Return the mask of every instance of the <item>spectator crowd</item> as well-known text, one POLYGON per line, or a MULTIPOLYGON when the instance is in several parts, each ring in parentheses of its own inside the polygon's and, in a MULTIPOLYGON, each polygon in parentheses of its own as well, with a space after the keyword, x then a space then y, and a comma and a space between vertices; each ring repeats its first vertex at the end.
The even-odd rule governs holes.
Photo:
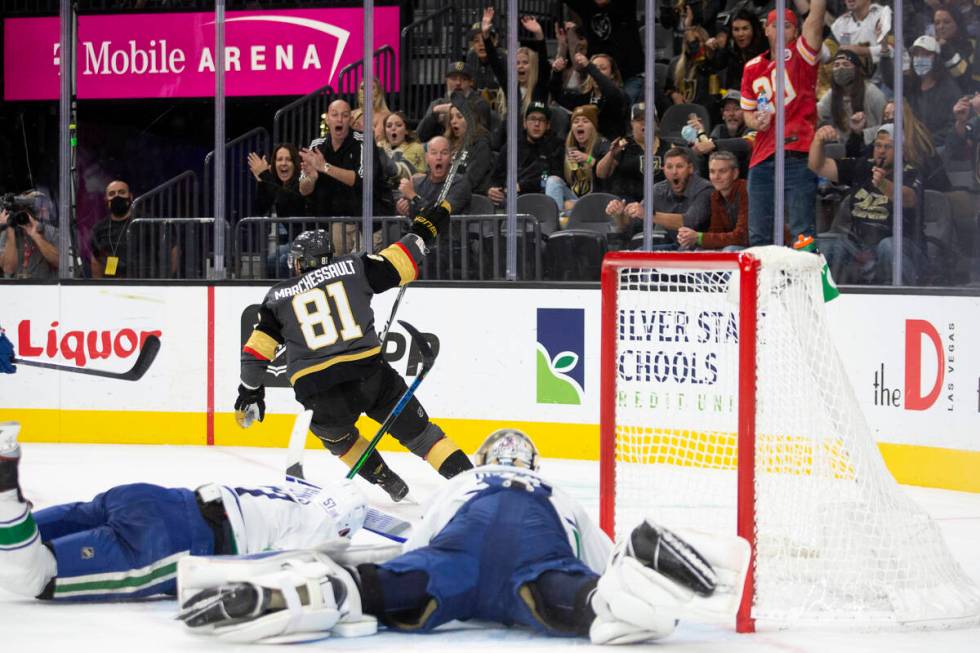
MULTIPOLYGON (((515 68, 510 69, 492 7, 468 31, 469 52, 446 68, 444 91, 418 116, 389 110, 381 83, 373 79, 373 215, 411 215, 444 194, 456 215, 504 209, 507 191, 506 97, 508 74, 516 75, 518 92, 517 194, 550 197, 562 225, 606 224, 608 248, 640 247, 645 213, 653 213, 656 250, 732 250, 775 242, 775 154, 777 138, 785 145, 785 243, 814 237, 839 283, 890 283, 897 224, 901 224, 904 284, 962 283, 964 271, 950 261, 976 258, 978 166, 980 155, 980 5, 972 0, 910 0, 904 3, 904 43, 895 42, 892 8, 866 0, 791 0, 782 17, 764 0, 663 0, 658 10, 658 64, 655 107, 644 106, 644 43, 636 0, 562 0, 572 21, 557 20, 547 36, 539 18, 521 15, 515 68), (785 38, 785 133, 775 134, 775 43, 780 29, 785 38), (901 109, 903 121, 902 219, 893 219, 895 114, 901 109), (644 197, 645 116, 654 112, 653 195, 644 197), (923 210, 939 193, 949 206, 946 238, 931 233, 937 218, 923 210), (894 106, 894 66, 902 67, 905 106, 894 106), (453 164, 465 150, 467 158, 447 190, 443 188, 453 164), (600 194, 607 201, 582 203, 589 211, 575 209, 586 196, 600 194)), ((321 137, 308 144, 278 143, 271 153, 252 153, 247 162, 256 184, 256 216, 360 216, 363 178, 364 83, 353 106, 341 98, 332 102, 322 119, 321 137)), ((106 218, 91 234, 92 276, 126 275, 126 262, 117 255, 131 207, 129 187, 116 180, 106 190, 106 218)), ((15 239, 0 237, 4 272, 56 274, 57 263, 43 243, 56 236, 36 228, 15 239)), ((335 250, 359 247, 359 225, 333 225, 335 250)), ((285 274, 286 231, 265 264, 270 275, 285 274)))

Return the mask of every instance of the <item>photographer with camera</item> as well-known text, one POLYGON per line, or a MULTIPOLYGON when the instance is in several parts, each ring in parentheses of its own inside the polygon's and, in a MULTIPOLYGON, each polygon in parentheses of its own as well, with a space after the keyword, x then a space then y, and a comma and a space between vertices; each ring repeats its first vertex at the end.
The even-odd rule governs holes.
POLYGON ((0 265, 6 277, 39 280, 56 278, 59 265, 58 240, 58 230, 46 221, 39 219, 39 210, 41 194, 34 191, 20 196, 6 195, 0 200, 0 265))

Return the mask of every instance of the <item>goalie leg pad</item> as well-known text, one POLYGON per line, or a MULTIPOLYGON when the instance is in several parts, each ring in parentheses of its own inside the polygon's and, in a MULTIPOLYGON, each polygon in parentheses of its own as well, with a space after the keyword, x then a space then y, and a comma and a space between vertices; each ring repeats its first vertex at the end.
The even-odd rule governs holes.
POLYGON ((630 537, 618 543, 597 588, 592 602, 597 616, 590 633, 594 643, 624 643, 667 636, 678 619, 690 617, 703 620, 731 620, 737 611, 750 559, 750 547, 744 539, 690 531, 671 532, 648 520, 633 530, 630 537))
POLYGON ((188 557, 178 563, 178 595, 181 611, 178 617, 196 631, 234 642, 281 643, 322 639, 332 632, 341 636, 360 636, 376 633, 376 619, 362 614, 358 588, 350 573, 321 552, 299 551, 252 558, 228 558, 188 557))

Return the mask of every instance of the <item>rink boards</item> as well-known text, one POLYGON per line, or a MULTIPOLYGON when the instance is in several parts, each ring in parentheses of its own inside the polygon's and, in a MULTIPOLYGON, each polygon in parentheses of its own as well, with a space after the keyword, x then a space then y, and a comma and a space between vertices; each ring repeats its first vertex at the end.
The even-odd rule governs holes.
MULTIPOLYGON (((21 366, 15 375, 0 375, 0 420, 19 419, 26 441, 284 446, 298 406, 282 375, 269 378, 266 421, 242 431, 233 420, 241 343, 254 319, 247 309, 262 300, 264 286, 71 285, 4 285, 0 321, 20 358, 118 372, 131 368, 141 339, 154 332, 163 342, 158 357, 140 382, 127 382, 21 366)), ((507 424, 528 430, 548 457, 595 459, 598 455, 600 296, 598 288, 447 287, 432 285, 409 288, 398 314, 426 334, 439 350, 438 363, 418 392, 428 411, 465 450, 473 451, 488 431, 507 424)), ((828 306, 829 322, 851 384, 888 465, 899 482, 980 492, 980 338, 980 297, 846 293, 828 306)), ((393 367, 410 377, 420 361, 398 325, 387 351, 393 367)), ((692 372, 688 401, 718 402, 692 372)), ((376 297, 373 307, 383 326, 396 293, 376 297)), ((369 435, 376 426, 366 418, 358 426, 369 435)), ((693 361, 699 350, 694 340, 688 346, 693 361)))

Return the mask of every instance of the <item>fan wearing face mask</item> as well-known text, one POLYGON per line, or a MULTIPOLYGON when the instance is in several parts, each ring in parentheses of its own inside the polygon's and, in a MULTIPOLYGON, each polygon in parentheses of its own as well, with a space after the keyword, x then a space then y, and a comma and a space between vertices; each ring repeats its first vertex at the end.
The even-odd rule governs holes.
MULTIPOLYGON (((862 58, 851 50, 840 49, 836 54, 832 62, 832 78, 831 89, 817 104, 818 117, 820 124, 833 124, 842 139, 849 143, 854 139, 857 150, 862 150, 867 145, 871 144, 881 123, 886 99, 882 91, 866 79, 862 58)), ((858 156, 859 151, 852 154, 858 156)))
POLYGON ((941 46, 934 37, 927 35, 917 37, 909 51, 911 63, 910 69, 906 69, 905 92, 914 113, 925 125, 937 147, 943 147, 953 122, 952 108, 963 94, 958 85, 950 76, 941 56, 941 46))
MULTIPOLYGON (((112 181, 107 185, 104 196, 108 217, 97 223, 92 231, 90 239, 90 260, 91 274, 93 278, 115 278, 159 276, 163 270, 153 270, 149 268, 137 270, 130 256, 135 253, 129 245, 130 238, 134 232, 131 223, 133 216, 133 198, 127 182, 118 179, 112 181)), ((169 258, 169 272, 172 276, 176 271, 178 251, 176 245, 171 250, 169 258)), ((156 257, 156 252, 146 252, 148 260, 156 257)))
POLYGON ((704 106, 708 111, 713 123, 719 122, 720 116, 719 107, 721 84, 714 58, 715 51, 720 47, 717 39, 711 38, 707 30, 697 25, 684 29, 684 48, 681 54, 671 62, 665 86, 665 92, 674 104, 694 103, 704 106))

